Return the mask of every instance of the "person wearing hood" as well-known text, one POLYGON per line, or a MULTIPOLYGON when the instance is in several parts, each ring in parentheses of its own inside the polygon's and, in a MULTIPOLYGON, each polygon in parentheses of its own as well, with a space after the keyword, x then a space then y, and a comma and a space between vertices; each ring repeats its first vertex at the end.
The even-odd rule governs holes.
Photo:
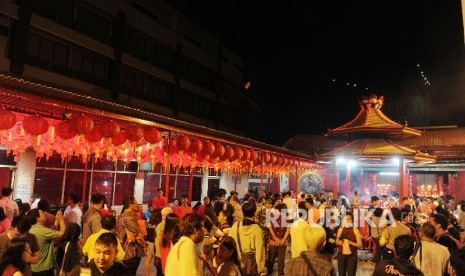
MULTIPOLYGON (((259 275, 266 275, 265 262, 265 252, 264 247, 263 232, 260 226, 254 222, 255 213, 257 208, 255 203, 251 201, 242 204, 242 212, 244 216, 244 219, 234 223, 230 230, 229 235, 231 237, 235 240, 238 245, 238 249, 239 259, 241 259, 241 255, 247 253, 251 252, 255 252, 255 259, 257 266, 257 271, 259 275)), ((241 266, 243 265, 241 262, 241 266)))
POLYGON ((421 276, 425 274, 418 269, 415 265, 411 263, 410 258, 413 254, 414 250, 414 240, 412 236, 405 234, 397 237, 394 242, 394 250, 395 258, 388 260, 383 260, 379 262, 376 266, 374 271, 372 275, 375 276, 402 275, 417 276, 421 276))

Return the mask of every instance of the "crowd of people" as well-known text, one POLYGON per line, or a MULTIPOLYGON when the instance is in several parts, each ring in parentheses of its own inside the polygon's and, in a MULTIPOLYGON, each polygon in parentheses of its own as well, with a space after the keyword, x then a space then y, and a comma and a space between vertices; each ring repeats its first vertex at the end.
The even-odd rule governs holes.
MULTIPOLYGON (((212 200, 208 197, 203 198, 203 204, 190 208, 186 202, 187 198, 181 198, 182 205, 170 204, 166 201, 164 206, 153 206, 162 212, 168 212, 180 222, 180 231, 170 230, 169 252, 164 253, 166 242, 160 248, 162 264, 160 275, 186 275, 206 273, 216 275, 329 275, 356 275, 359 259, 358 249, 373 250, 373 258, 368 262, 373 268, 373 275, 465 275, 463 259, 465 252, 463 246, 465 223, 465 201, 455 203, 452 197, 425 198, 407 197, 400 200, 394 196, 374 195, 368 199, 358 199, 356 191, 352 202, 343 194, 333 195, 332 191, 324 191, 318 195, 301 193, 297 195, 290 191, 255 198, 250 192, 240 199, 235 191, 231 191, 227 199, 225 193, 220 194, 212 200), (198 227, 184 233, 182 227, 186 214, 197 214, 198 227), (223 242, 228 242, 228 254, 224 254, 223 242), (190 237, 190 242, 184 246, 180 241, 190 237), (286 254, 290 255, 290 261, 285 262, 286 254), (198 230, 205 225, 205 231, 198 230), (180 266, 176 263, 190 264, 180 266), (180 253, 170 254, 173 250, 180 253)), ((163 233, 163 221, 156 226, 156 233, 163 233)))
POLYGON ((153 274, 162 275, 312 275, 356 275, 360 258, 358 253, 360 249, 373 250, 373 258, 368 262, 373 268, 373 275, 465 275, 465 250, 463 246, 465 225, 465 200, 455 203, 452 197, 425 198, 409 197, 399 200, 394 196, 374 195, 365 202, 355 192, 352 202, 343 194, 333 195, 332 191, 323 191, 318 194, 295 194, 292 190, 258 197, 249 192, 240 199, 234 190, 227 195, 222 189, 213 200, 207 196, 192 207, 185 194, 169 203, 162 189, 158 189, 157 194, 145 212, 133 196, 125 198, 119 216, 107 206, 105 195, 92 194, 88 205, 83 203, 79 195, 68 194, 66 209, 52 212, 48 200, 35 195, 29 204, 11 200, 12 189, 4 186, 0 202, 0 274, 5 275, 120 275, 135 275, 140 265, 144 265, 146 276, 153 274), (286 263, 286 255, 291 256, 286 263), (143 257, 146 263, 140 264, 143 257))

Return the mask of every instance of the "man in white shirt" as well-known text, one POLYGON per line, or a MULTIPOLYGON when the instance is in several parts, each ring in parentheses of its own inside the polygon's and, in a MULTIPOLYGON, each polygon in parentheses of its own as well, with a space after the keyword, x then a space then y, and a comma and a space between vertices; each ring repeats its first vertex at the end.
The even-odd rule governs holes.
POLYGON ((295 200, 291 196, 291 192, 287 192, 283 194, 283 198, 284 196, 282 203, 286 204, 286 205, 288 212, 287 211, 288 216, 288 220, 292 220, 296 218, 297 217, 297 213, 296 212, 298 208, 298 207, 295 200))
POLYGON ((182 236, 178 241, 171 249, 168 255, 167 260, 165 274, 166 276, 191 275, 204 275, 202 269, 202 262, 196 245, 200 243, 204 240, 205 232, 203 217, 197 214, 190 213, 187 214, 181 219, 180 226, 182 236))
POLYGON ((31 205, 30 209, 36 209, 38 208, 38 204, 41 199, 39 194, 32 194, 31 196, 30 205, 31 205))
POLYGON ((434 226, 430 223, 427 222, 422 225, 419 232, 419 235, 421 239, 421 244, 414 256, 415 266, 423 272, 425 276, 433 276, 444 275, 448 271, 450 255, 449 250, 445 247, 435 242, 434 243, 435 230, 434 226))
POLYGON ((81 200, 81 196, 76 194, 70 194, 68 197, 67 201, 68 205, 64 212, 64 213, 63 217, 66 225, 68 225, 73 222, 78 224, 81 228, 82 224, 82 211, 79 207, 79 203, 81 200))

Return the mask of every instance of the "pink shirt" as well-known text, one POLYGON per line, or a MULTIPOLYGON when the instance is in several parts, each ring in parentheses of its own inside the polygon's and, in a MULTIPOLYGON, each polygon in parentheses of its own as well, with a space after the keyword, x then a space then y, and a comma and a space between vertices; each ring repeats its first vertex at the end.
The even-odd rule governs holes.
POLYGON ((7 216, 5 219, 0 222, 0 234, 7 232, 10 228, 11 226, 11 222, 9 218, 7 216))
POLYGON ((202 204, 198 210, 198 215, 199 213, 202 217, 205 213, 206 205, 203 204, 203 206, 202 204))
POLYGON ((12 220, 14 216, 18 216, 19 214, 19 208, 17 203, 8 198, 9 197, 3 196, 5 197, 1 197, 0 202, 0 207, 3 207, 5 215, 10 219, 10 222, 12 220))

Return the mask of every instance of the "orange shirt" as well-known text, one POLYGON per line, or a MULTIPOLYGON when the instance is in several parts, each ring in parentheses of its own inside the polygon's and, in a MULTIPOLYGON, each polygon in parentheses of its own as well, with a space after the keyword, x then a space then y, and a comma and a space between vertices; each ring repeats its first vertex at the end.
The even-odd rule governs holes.
POLYGON ((152 202, 152 207, 155 208, 163 208, 168 206, 168 202, 166 197, 160 197, 162 198, 156 197, 155 197, 152 202))
POLYGON ((182 205, 178 207, 174 210, 174 212, 177 216, 178 214, 179 219, 182 219, 184 215, 188 214, 189 213, 193 213, 193 209, 191 207, 187 206, 184 206, 182 205))
POLYGON ((320 209, 316 208, 311 208, 308 212, 308 222, 311 223, 318 223, 318 222, 320 218, 320 209))

